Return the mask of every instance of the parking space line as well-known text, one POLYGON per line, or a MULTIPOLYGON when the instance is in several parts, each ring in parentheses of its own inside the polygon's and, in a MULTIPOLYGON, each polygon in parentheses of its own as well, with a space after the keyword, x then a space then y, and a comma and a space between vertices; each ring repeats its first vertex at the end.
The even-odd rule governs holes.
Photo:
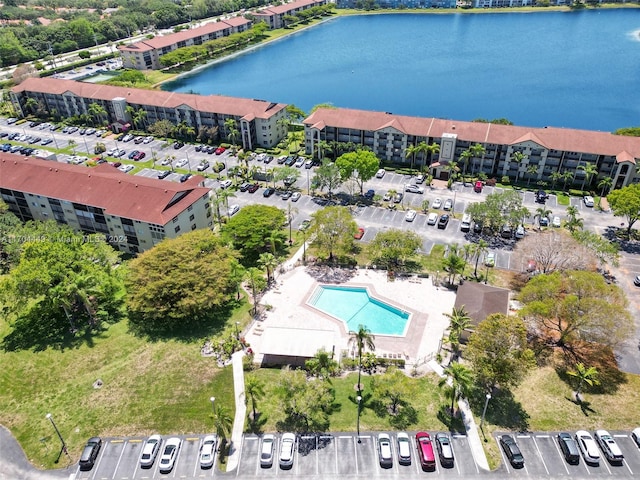
MULTIPOLYGON (((354 460, 356 471, 356 475, 360 474, 359 473, 358 462, 358 456, 357 445, 358 443, 355 437, 351 437, 353 441, 354 453, 354 460)), ((345 438, 343 437, 342 437, 340 438, 345 438)))
POLYGON ((627 468, 632 476, 633 476, 633 472, 625 459, 623 459, 623 463, 627 468))
POLYGON ((570 473, 565 461, 564 456, 561 451, 558 445, 557 441, 553 441, 553 443, 558 453, 562 459, 562 463, 568 475, 570 473))
POLYGON ((508 462, 504 453, 502 446, 501 446, 498 438, 494 437, 495 442, 496 441, 503 463, 504 464, 507 471, 507 473, 511 473, 509 467, 508 462))
MULTIPOLYGON (((449 441, 453 454, 455 460, 457 458, 457 454, 455 451, 452 440, 450 443, 449 441)), ((459 476, 460 474, 459 462, 454 460, 454 464, 456 468, 456 469, 459 476)), ((477 464, 474 459, 474 463, 478 472, 479 473, 477 464)), ((459 435, 459 437, 464 437, 461 435, 459 435)))
MULTIPOLYGON (((549 475, 549 471, 547 467, 541 452, 535 438, 535 436, 533 436, 532 439, 533 441, 541 461, 542 461, 544 467, 547 474, 548 475, 549 475)), ((549 436, 545 437, 548 438, 548 437, 549 436)))
POLYGON ((604 464, 609 474, 611 475, 612 473, 608 465, 608 463, 604 457, 601 458, 601 463, 604 464))

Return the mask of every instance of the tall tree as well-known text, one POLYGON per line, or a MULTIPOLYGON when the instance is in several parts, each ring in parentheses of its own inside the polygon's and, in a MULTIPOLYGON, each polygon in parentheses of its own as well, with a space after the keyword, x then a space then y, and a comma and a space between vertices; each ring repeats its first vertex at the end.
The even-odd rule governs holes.
POLYGON ((533 351, 528 348, 526 327, 520 318, 501 314, 494 314, 489 316, 478 325, 471 336, 464 355, 470 362, 478 383, 488 392, 499 386, 504 389, 509 389, 520 384, 530 369, 534 367, 535 363, 533 351))
POLYGON ((323 160, 322 165, 317 168, 313 180, 313 184, 322 191, 326 188, 331 199, 334 190, 341 185, 344 181, 337 164, 328 160, 323 160))
POLYGON ((358 327, 358 331, 349 331, 349 344, 353 346, 357 349, 358 361, 358 382, 357 386, 358 394, 360 394, 362 390, 361 379, 362 361, 362 357, 365 350, 375 351, 375 337, 371 332, 369 328, 361 324, 358 327))
POLYGON ((567 209, 567 214, 568 218, 565 222, 565 227, 572 233, 578 230, 582 230, 583 228, 584 222, 582 218, 579 218, 579 210, 574 206, 568 206, 567 209))
POLYGON ((445 313, 443 315, 449 319, 449 331, 448 340, 452 347, 452 354, 453 352, 452 360, 456 360, 459 356, 460 352, 460 340, 464 331, 468 329, 471 325, 471 319, 464 305, 458 308, 453 307, 451 314, 445 313))
POLYGON ((334 206, 321 209, 312 214, 312 224, 310 230, 311 235, 314 235, 313 245, 318 249, 318 256, 328 256, 328 260, 334 260, 334 254, 341 256, 353 251, 354 235, 357 231, 357 225, 347 208, 339 206, 334 206))
POLYGON ((245 277, 249 286, 251 293, 253 304, 253 310, 255 316, 258 312, 258 300, 259 294, 263 291, 267 284, 266 280, 261 270, 255 267, 251 267, 246 270, 245 277))
POLYGON ((263 399, 265 394, 264 387, 264 383, 258 379, 255 375, 252 374, 245 377, 245 402, 251 402, 252 411, 252 415, 251 417, 252 421, 255 421, 257 417, 257 401, 263 399))
POLYGON ((329 377, 336 375, 339 371, 339 365, 332 357, 331 353, 322 348, 310 359, 305 362, 305 367, 309 374, 317 377, 326 381, 329 377))
POLYGON ((461 398, 469 395, 473 385, 473 375, 471 370, 464 365, 457 362, 453 362, 443 370, 444 377, 439 382, 439 387, 444 388, 446 394, 451 400, 450 412, 452 417, 454 416, 455 408, 455 402, 461 398))
POLYGON ((389 270, 397 271, 401 268, 409 270, 413 269, 417 267, 417 262, 413 262, 422 244, 422 239, 414 232, 397 229, 391 229, 377 232, 375 239, 368 246, 368 250, 371 257, 371 261, 378 265, 386 267, 389 270))
POLYGON ((352 179, 356 182, 360 189, 360 194, 363 194, 364 183, 365 183, 374 177, 379 168, 380 162, 374 153, 370 151, 360 149, 355 151, 344 154, 337 158, 335 163, 339 170, 342 180, 352 179))
POLYGON ((232 426, 233 424, 233 420, 227 408, 220 404, 216 403, 214 408, 215 412, 214 417, 214 426, 217 435, 222 445, 226 443, 227 436, 231 433, 232 426))
POLYGON ((385 373, 381 375, 373 377, 371 382, 371 386, 373 394, 381 399, 389 408, 393 415, 397 414, 400 406, 406 402, 411 391, 409 386, 410 380, 405 374, 396 367, 389 367, 385 373))
POLYGON ((591 180, 594 175, 598 173, 598 169, 597 166, 591 163, 588 163, 584 165, 580 165, 576 168, 584 172, 584 176, 581 188, 584 192, 585 184, 591 184, 591 180))
POLYGON ((484 258, 484 257, 488 250, 488 244, 484 239, 479 239, 475 246, 474 256, 475 260, 474 275, 477 279, 477 271, 480 258, 484 258))
POLYGON ((273 254, 269 252, 261 253, 258 260, 259 264, 265 268, 267 273, 267 283, 271 283, 272 279, 272 275, 279 262, 273 254))
POLYGON ((631 236, 631 231, 635 223, 640 217, 640 184, 635 183, 620 189, 614 190, 606 197, 611 207, 614 216, 623 217, 627 220, 627 228, 626 230, 627 236, 631 236))
MULTIPOLYGON (((486 148, 482 145, 478 143, 475 144, 469 147, 469 150, 474 158, 480 158, 480 171, 482 171, 484 162, 484 158, 486 153, 486 148)), ((475 172, 475 168, 471 171, 475 172)))
MULTIPOLYGON (((610 177, 603 177, 598 183, 598 188, 602 189, 601 190, 600 196, 603 197, 608 190, 609 190, 613 183, 613 179, 610 177)), ((599 197, 599 206, 601 201, 599 197)))

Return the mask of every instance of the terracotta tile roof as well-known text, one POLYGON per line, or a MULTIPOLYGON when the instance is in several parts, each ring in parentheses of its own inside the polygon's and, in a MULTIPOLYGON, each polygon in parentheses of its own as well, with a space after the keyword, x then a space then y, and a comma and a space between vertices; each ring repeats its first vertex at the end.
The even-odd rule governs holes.
POLYGON ((176 44, 181 41, 186 41, 193 38, 213 33, 229 28, 237 27, 250 24, 250 21, 241 17, 235 17, 230 19, 217 22, 212 22, 194 29, 183 30, 173 34, 161 36, 157 36, 153 38, 140 41, 132 44, 119 47, 119 50, 132 51, 146 51, 170 46, 176 44))
POLYGON ((267 8, 259 11, 258 14, 276 14, 274 15, 284 14, 294 9, 303 7, 305 6, 319 4, 316 0, 300 0, 288 3, 277 6, 267 8))
POLYGON ((9 153, 0 152, 0 187, 101 208, 107 214, 164 226, 176 216, 209 192, 208 188, 199 186, 204 179, 200 176, 191 177, 186 183, 180 183, 126 174, 107 164, 103 164, 93 168, 37 159, 9 153), (172 203, 181 195, 181 199, 172 203))
POLYGON ((266 101, 246 99, 215 95, 208 96, 131 88, 95 84, 70 80, 47 78, 29 78, 11 90, 17 93, 25 91, 60 95, 66 92, 70 92, 80 97, 99 100, 110 101, 117 97, 125 98, 129 104, 144 105, 172 108, 176 108, 182 105, 186 105, 198 111, 223 114, 241 117, 252 115, 256 118, 267 119, 286 107, 286 104, 272 103, 266 101))
POLYGON ((374 131, 387 127, 393 127, 405 134, 426 137, 442 138, 445 133, 456 134, 460 140, 490 144, 513 145, 526 141, 533 141, 546 148, 556 150, 589 153, 612 156, 620 155, 630 161, 640 161, 640 138, 627 136, 616 135, 606 132, 550 127, 539 128, 428 118, 402 116, 389 113, 349 109, 320 108, 303 121, 306 126, 321 128, 325 126, 348 128, 358 130, 374 131))

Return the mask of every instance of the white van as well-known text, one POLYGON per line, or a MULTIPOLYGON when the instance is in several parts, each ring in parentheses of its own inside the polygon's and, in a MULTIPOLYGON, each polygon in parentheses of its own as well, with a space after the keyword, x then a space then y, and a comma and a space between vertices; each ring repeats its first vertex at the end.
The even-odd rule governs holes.
POLYGON ((464 214, 460 225, 460 230, 464 232, 468 232, 470 230, 471 226, 471 216, 468 214, 464 214))

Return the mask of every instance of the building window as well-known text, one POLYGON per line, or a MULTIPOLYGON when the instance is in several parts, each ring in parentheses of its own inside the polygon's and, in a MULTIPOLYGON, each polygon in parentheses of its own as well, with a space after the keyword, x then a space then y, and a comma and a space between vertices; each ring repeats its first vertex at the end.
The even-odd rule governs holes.
POLYGON ((196 224, 192 224, 191 227, 192 232, 194 230, 197 228, 196 224))
POLYGON ((175 227, 175 233, 178 233, 180 230, 180 226, 175 227))
POLYGON ((193 209, 193 205, 190 205, 187 210, 190 211, 194 210, 193 209))
POLYGON ((172 223, 176 223, 178 221, 178 217, 177 216, 172 219, 172 223))
POLYGON ((195 217, 194 214, 191 214, 189 218, 190 221, 193 221, 195 217))

